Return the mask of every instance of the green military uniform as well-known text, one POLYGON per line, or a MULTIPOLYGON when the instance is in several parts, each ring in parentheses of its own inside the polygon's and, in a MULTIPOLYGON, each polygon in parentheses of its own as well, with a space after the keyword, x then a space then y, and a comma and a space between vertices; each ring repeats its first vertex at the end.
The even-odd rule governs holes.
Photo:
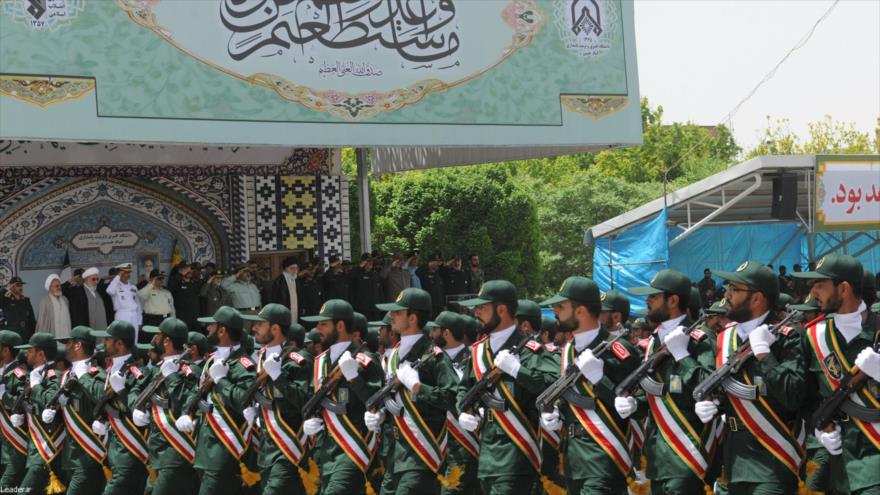
MULTIPOLYGON (((73 383, 64 395, 65 402, 57 412, 55 422, 64 425, 67 429, 67 437, 62 455, 62 463, 67 474, 67 495, 98 495, 102 493, 106 481, 103 469, 103 464, 90 455, 86 449, 98 446, 98 450, 94 450, 96 457, 107 453, 100 438, 90 429, 94 418, 95 397, 99 397, 104 391, 105 372, 90 363, 88 359, 83 362, 74 362, 69 370, 62 375, 61 386, 66 387, 68 382, 73 383), (68 407, 73 410, 80 419, 72 427, 63 416, 74 413, 64 410, 68 407), (77 376, 76 370, 82 366, 81 376, 77 376)), ((94 345, 95 339, 90 333, 91 329, 84 326, 77 326, 72 329, 70 338, 88 341, 94 345)))
MULTIPOLYGON (((41 415, 43 409, 59 387, 59 377, 56 372, 55 367, 54 356, 57 351, 57 346, 51 334, 39 332, 33 335, 27 344, 16 347, 22 349, 27 349, 33 347, 46 350, 47 362, 39 370, 42 377, 41 383, 32 385, 30 392, 30 401, 25 403, 28 424, 33 421, 38 427, 34 429, 47 434, 47 442, 56 440, 61 433, 58 423, 50 424, 43 423, 41 415)), ((59 478, 61 465, 60 446, 56 444, 54 455, 47 463, 40 454, 32 434, 29 439, 28 454, 25 466, 25 475, 19 486, 27 491, 38 493, 45 491, 50 484, 59 488, 63 489, 59 478)))
MULTIPOLYGON (((0 478, 0 486, 18 486, 23 478, 27 456, 28 433, 26 427, 14 427, 11 423, 12 406, 28 381, 28 371, 15 360, 0 368, 0 385, 5 390, 0 399, 0 411, 3 433, 2 444, 0 444, 0 462, 3 468, 0 478), (14 446, 10 437, 16 441, 14 446)), ((1 330, 0 335, 0 345, 8 346, 14 348, 21 344, 22 340, 18 333, 8 330, 1 330)))
MULTIPOLYGON (((448 442, 448 448, 445 477, 450 477, 454 471, 458 470, 462 472, 458 488, 442 488, 441 495, 468 495, 479 493, 479 486, 477 475, 479 452, 479 443, 476 435, 472 432, 465 432, 476 445, 476 456, 468 449, 474 446, 469 444, 467 449, 456 436, 450 435, 448 442)), ((469 347, 465 346, 451 359, 453 368, 458 378, 459 383, 471 361, 471 353, 469 347)), ((454 417, 450 419, 450 423, 453 419, 457 424, 457 415, 453 413, 454 417)))
MULTIPOLYGON (((543 346, 521 334, 518 328, 514 328, 505 341, 495 349, 491 349, 491 338, 487 337, 473 344, 471 359, 463 374, 456 403, 460 406, 461 400, 478 381, 475 369, 475 361, 481 368, 487 359, 493 359, 500 351, 516 348, 514 354, 519 356, 520 368, 515 378, 504 373, 495 392, 501 393, 504 388, 513 399, 513 405, 507 397, 503 398, 505 410, 524 417, 520 425, 527 429, 530 438, 524 445, 529 445, 529 456, 515 444, 497 418, 505 413, 487 410, 479 432, 480 454, 477 472, 484 495, 529 493, 540 479, 540 450, 535 453, 532 448, 538 441, 538 412, 534 406, 537 396, 552 382, 559 367, 558 355, 544 351, 543 346)), ((485 282, 476 298, 460 302, 468 308, 491 303, 517 303, 516 290, 510 282, 498 280, 485 282)), ((495 366, 493 362, 484 369, 487 373, 495 366)), ((495 329, 501 335, 509 329, 495 329)))
MULTIPOLYGON (((399 346, 390 357, 390 367, 385 371, 396 372, 399 364, 414 363, 420 359, 425 360, 418 369, 419 387, 418 392, 414 394, 403 386, 399 387, 396 400, 403 404, 410 403, 413 408, 405 407, 400 423, 389 414, 388 421, 395 423, 392 471, 396 494, 434 494, 441 488, 437 476, 442 474, 443 453, 435 459, 427 454, 423 460, 418 453, 422 446, 411 444, 400 427, 409 428, 403 418, 410 417, 416 423, 425 425, 438 442, 446 432, 447 409, 453 404, 459 379, 454 370, 450 358, 439 348, 433 346, 429 338, 423 334, 412 345, 404 355, 399 355, 399 346)), ((376 305, 380 311, 412 310, 430 314, 432 310, 431 296, 423 289, 409 288, 403 290, 394 303, 376 305)))
MULTIPOLYGON (((806 395, 806 375, 805 358, 800 334, 789 326, 777 333, 775 342, 770 346, 770 352, 764 360, 750 359, 744 364, 740 373, 732 377, 741 382, 759 385, 760 400, 741 400, 755 408, 766 405, 792 435, 785 435, 796 443, 797 430, 800 426, 799 413, 806 395)), ((726 428, 723 444, 723 468, 721 482, 726 481, 730 494, 758 494, 795 493, 798 486, 798 474, 767 449, 750 430, 736 409, 729 393, 724 393, 721 408, 726 415, 726 428)), ((763 323, 771 326, 776 320, 772 307, 778 294, 778 280, 771 270, 758 263, 749 261, 741 265, 736 272, 717 272, 720 277, 735 283, 744 284, 764 293, 772 308, 764 320, 750 322, 754 328, 763 323)), ((738 328, 742 323, 734 323, 728 325, 718 337, 720 349, 728 341, 734 351, 750 339, 740 335, 738 328)), ((799 454, 800 447, 790 446, 790 450, 799 454)))
MULTIPOLYGON (((321 495, 354 495, 364 493, 366 485, 365 471, 369 468, 370 461, 362 466, 356 464, 332 435, 325 424, 323 429, 315 435, 313 457, 321 472, 321 495)), ((346 418, 352 430, 366 442, 370 436, 364 422, 365 402, 382 387, 383 373, 379 362, 365 354, 356 356, 360 365, 358 376, 350 381, 343 379, 332 398, 338 405, 344 405, 346 418)), ((352 321, 354 311, 348 302, 337 299, 331 299, 324 304, 319 315, 302 318, 312 322, 335 319, 352 321)), ((339 361, 331 361, 333 348, 316 357, 315 368, 321 368, 323 376, 328 376, 339 361)), ((358 347, 351 341, 340 356, 346 351, 354 354, 358 347)), ((321 385, 313 382, 312 387, 316 389, 321 385)))
POLYGON ((0 295, 0 308, 6 320, 7 327, 20 335, 23 341, 27 341, 34 332, 36 325, 36 319, 33 307, 29 298, 25 296, 19 299, 15 298, 10 294, 6 293, 0 295))
MULTIPOLYGON (((274 379, 271 375, 257 398, 262 424, 258 463, 261 474, 261 490, 263 495, 302 494, 306 492, 298 468, 302 463, 304 448, 297 436, 302 420, 301 409, 310 394, 309 381, 313 362, 297 352, 276 345, 262 348, 258 351, 257 366, 258 373, 265 372, 264 363, 277 355, 281 362, 280 372, 274 379)), ((257 316, 243 318, 258 321, 266 321, 280 326, 286 335, 291 327, 291 313, 286 307, 273 303, 265 306, 257 316)))
MULTIPOLYGON (((564 471, 569 494, 612 494, 625 493, 627 488, 627 478, 633 467, 627 464, 624 453, 616 449, 618 461, 614 460, 584 428, 571 404, 560 407, 560 418, 565 428, 566 438, 562 445, 564 460, 564 471)), ((639 353, 629 342, 618 340, 603 355, 596 357, 603 361, 603 375, 589 393, 589 382, 581 373, 575 385, 578 395, 591 394, 599 407, 591 410, 606 424, 606 428, 617 432, 615 438, 620 449, 626 449, 624 434, 628 421, 622 419, 614 412, 615 386, 639 364, 639 353)), ((541 305, 553 305, 569 300, 584 304, 600 303, 599 289, 595 282, 585 277, 568 277, 557 295, 541 303, 541 305)), ((586 332, 576 333, 574 340, 567 343, 562 350, 563 362, 570 361, 569 366, 574 365, 578 355, 588 349, 594 349, 604 342, 612 338, 608 330, 601 326, 588 343, 578 342, 580 335, 587 335, 586 332)), ((561 372, 561 366, 556 366, 557 373, 561 372)))
MULTIPOLYGON (((693 389, 706 378, 714 367, 714 348, 708 334, 697 328, 690 333, 685 356, 676 361, 676 356, 670 355, 661 359, 653 374, 648 377, 662 387, 658 390, 650 386, 646 389, 639 388, 637 395, 639 406, 634 418, 649 417, 643 449, 643 454, 647 460, 646 477, 650 480, 652 494, 700 493, 707 482, 711 487, 713 480, 707 478, 709 469, 712 465, 717 437, 714 422, 704 425, 694 413, 693 389), (685 430, 668 428, 661 432, 661 426, 670 425, 662 417, 658 418, 649 405, 651 399, 656 406, 677 416, 701 437, 694 439, 680 435, 685 430), (678 441, 694 444, 695 439, 700 445, 697 449, 705 464, 696 463, 688 464, 680 452, 680 447, 674 447, 668 435, 678 441)), ((629 289, 632 294, 646 296, 653 294, 672 293, 682 298, 700 296, 694 292, 689 279, 679 271, 667 269, 659 272, 652 280, 650 286, 629 289)), ((663 339, 679 326, 689 328, 693 322, 686 314, 659 325, 647 345, 648 358, 664 345, 663 339)))
MULTIPOLYGON (((141 453, 146 453, 145 429, 136 427, 131 423, 132 405, 137 396, 137 391, 147 383, 147 373, 139 364, 139 360, 133 352, 121 363, 114 363, 118 368, 110 367, 112 371, 108 371, 105 386, 98 390, 92 400, 99 401, 110 387, 110 375, 117 372, 125 377, 125 387, 114 394, 103 414, 109 422, 118 421, 121 433, 137 440, 131 441, 124 441, 113 427, 108 427, 109 441, 107 451, 107 463, 113 475, 105 486, 104 495, 129 495, 142 492, 147 481, 148 472, 145 459, 130 451, 125 443, 129 443, 135 449, 142 448, 141 453)), ((128 343, 134 348, 135 329, 129 322, 118 320, 111 323, 105 331, 93 331, 92 335, 98 338, 114 337, 128 343)))
MULTIPOLYGON (((150 415, 148 443, 150 468, 156 471, 156 479, 152 482, 151 495, 190 495, 197 492, 198 480, 191 456, 194 451, 194 441, 191 435, 178 431, 173 419, 181 416, 187 400, 198 386, 198 376, 187 362, 181 361, 178 370, 168 375, 156 392, 157 401, 149 400, 144 406, 144 412, 150 415), (176 449, 163 432, 163 428, 179 445, 176 449), (157 416, 163 420, 162 429, 157 422, 157 416)), ((157 327, 144 326, 144 333, 160 333, 180 342, 186 342, 188 335, 187 324, 178 318, 167 318, 157 327)), ((133 394, 139 395, 145 387, 162 376, 161 367, 167 359, 178 359, 182 356, 173 357, 167 356, 147 372, 147 377, 133 394)))
MULTIPOLYGON (((841 428, 842 450, 841 455, 831 455, 811 434, 808 438, 808 447, 813 447, 813 460, 817 468, 808 479, 808 484, 831 492, 863 495, 880 493, 880 442, 872 441, 853 418, 835 422, 841 428)), ((810 403, 805 409, 813 411, 834 391, 826 375, 825 368, 838 381, 853 366, 857 355, 864 349, 873 345, 880 336, 876 328, 878 315, 868 312, 862 321, 861 332, 856 334, 848 341, 835 322, 835 314, 829 314, 822 318, 807 324, 804 337, 805 354, 809 376, 807 391, 818 391, 810 396, 810 403)), ((855 284, 862 276, 857 272, 863 267, 856 259, 846 255, 830 254, 818 262, 814 272, 797 272, 793 275, 800 278, 845 280, 855 284)), ((862 399, 867 407, 876 409, 880 403, 880 386, 870 378, 862 390, 862 399)))

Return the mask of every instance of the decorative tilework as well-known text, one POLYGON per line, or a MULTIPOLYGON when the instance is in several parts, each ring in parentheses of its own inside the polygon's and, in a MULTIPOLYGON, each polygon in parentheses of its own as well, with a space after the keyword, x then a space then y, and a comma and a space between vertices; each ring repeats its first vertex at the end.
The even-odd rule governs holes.
POLYGON ((320 235, 321 247, 319 255, 323 260, 333 255, 344 255, 342 222, 341 185, 340 177, 330 176, 320 177, 321 185, 321 191, 320 196, 321 200, 320 223, 322 227, 320 235))
POLYGON ((277 249, 278 241, 277 231, 278 211, 276 206, 278 190, 276 177, 272 176, 267 177, 257 176, 254 180, 255 218, 256 251, 271 251, 277 249))
POLYGON ((315 230, 317 219, 317 205, 315 187, 316 177, 283 176, 281 180, 282 189, 280 218, 282 219, 282 232, 279 240, 283 245, 283 249, 313 249, 317 247, 317 240, 315 234, 315 230))

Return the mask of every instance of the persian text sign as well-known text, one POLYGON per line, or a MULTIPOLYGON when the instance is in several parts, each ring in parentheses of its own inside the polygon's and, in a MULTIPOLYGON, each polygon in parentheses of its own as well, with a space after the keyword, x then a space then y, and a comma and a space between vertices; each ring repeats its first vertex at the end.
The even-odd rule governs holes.
POLYGON ((5 138, 238 143, 297 145, 530 145, 606 145, 640 143, 641 135, 631 2, 614 0, 51 0, 52 12, 11 7, 19 2, 0 2, 0 28, 5 36, 0 48, 0 102, 5 105, 0 120, 5 138), (50 28, 34 16, 48 17, 58 11, 50 28))
POLYGON ((880 229, 880 156, 837 155, 833 156, 817 155, 816 160, 816 196, 815 229, 821 231, 839 230, 844 231, 880 229))

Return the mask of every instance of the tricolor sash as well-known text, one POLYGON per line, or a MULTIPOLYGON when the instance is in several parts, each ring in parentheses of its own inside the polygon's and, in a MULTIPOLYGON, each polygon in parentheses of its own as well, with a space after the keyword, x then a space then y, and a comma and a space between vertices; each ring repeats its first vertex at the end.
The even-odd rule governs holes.
POLYGON ((634 419, 630 419, 627 430, 627 444, 631 457, 634 458, 637 451, 639 451, 643 448, 645 433, 642 423, 634 419))
MULTIPOLYGON (((834 327, 834 318, 829 318, 823 321, 819 321, 808 329, 807 334, 811 347, 822 367, 823 374, 832 391, 838 389, 844 372, 850 373, 853 366, 849 363, 841 349, 834 327), (842 369, 833 370, 835 356, 842 369)), ((871 423, 851 417, 851 419, 876 448, 880 450, 880 423, 871 423)), ((856 392, 850 394, 849 399, 860 406, 867 407, 880 408, 880 400, 870 394, 865 386, 856 392)))
POLYGON ((0 403, 0 432, 2 432, 4 438, 22 455, 27 455, 28 442, 27 439, 27 432, 22 428, 16 427, 12 424, 11 419, 4 406, 0 403))
POLYGON ((475 435, 471 432, 469 432, 461 427, 456 418, 451 412, 447 411, 447 430, 456 441, 469 453, 475 458, 479 458, 480 446, 479 441, 475 435))
MULTIPOLYGON (((304 448, 299 439, 296 430, 289 425, 287 423, 282 416, 279 408, 271 394, 271 386, 267 386, 266 390, 267 396, 272 402, 272 408, 260 407, 263 420, 263 426, 268 435, 286 458, 295 466, 300 464, 304 452, 304 448)), ((266 353, 261 353, 257 363, 258 373, 262 368, 262 363, 266 353)))
MULTIPOLYGON (((797 477, 799 473, 799 468, 802 458, 802 451, 797 439, 791 430, 772 409, 763 397, 759 394, 755 400, 744 400, 736 397, 731 394, 727 394, 728 399, 738 417, 759 443, 792 472, 797 477)), ((716 354, 716 366, 721 367, 736 351, 740 344, 735 324, 724 329, 718 337, 718 350, 716 354)), ((741 375, 744 383, 751 385, 752 381, 743 369, 741 375)))
POLYGON ((559 450, 561 442, 561 437, 559 431, 548 431, 544 428, 540 428, 542 442, 545 441, 555 450, 559 450))
POLYGON ((40 456, 46 464, 50 464, 55 457, 61 452, 63 442, 66 437, 66 433, 64 428, 57 429, 54 433, 50 434, 41 425, 40 420, 31 413, 27 413, 27 418, 29 434, 40 456))
MULTIPOLYGON (((357 467, 366 473, 372 459, 375 447, 371 448, 368 437, 361 434, 346 415, 338 415, 326 409, 322 409, 322 416, 329 434, 357 467)), ((324 378, 330 374, 330 354, 329 349, 316 358, 314 362, 314 384, 315 390, 319 389, 324 378)), ((336 401, 335 392, 332 398, 336 401)))
MULTIPOLYGON (((696 428, 685 418, 668 391, 661 396, 655 396, 651 394, 646 394, 653 420, 665 441, 684 463, 698 478, 703 479, 709 466, 710 458, 704 446, 704 441, 712 439, 713 427, 712 423, 703 426, 701 433, 697 434, 696 428)), ((645 361, 655 352, 656 338, 651 336, 645 355, 645 361)), ((658 371, 654 376, 659 382, 661 378, 658 371)))
POLYGON ((205 416, 211 429, 233 457, 238 461, 247 450, 248 444, 245 434, 238 426, 227 410, 224 406, 222 400, 215 390, 209 394, 209 400, 212 406, 211 412, 205 416))
MULTIPOLYGON (((95 434, 90 426, 80 415, 69 400, 62 410, 65 427, 68 433, 83 450, 98 463, 101 464, 106 456, 106 447, 100 437, 95 434)), ((61 386, 63 387, 69 378, 70 370, 66 370, 61 378, 61 386)))
POLYGON ((171 410, 153 404, 151 408, 151 414, 154 422, 161 433, 168 443, 185 459, 191 464, 194 464, 195 452, 195 441, 191 433, 182 432, 176 426, 176 419, 171 410))
MULTIPOLYGON (((505 411, 489 410, 507 435, 531 463, 535 470, 540 473, 542 457, 537 435, 534 426, 530 424, 528 418, 517 403, 512 394, 502 381, 497 384, 497 390, 506 400, 510 407, 505 411)), ((477 380, 481 380, 483 376, 494 368, 494 358, 487 337, 473 344, 472 360, 474 373, 477 380)))
MULTIPOLYGON (((401 387, 397 393, 404 407, 402 415, 393 417, 396 425, 409 445, 428 468, 435 474, 439 473, 447 452, 447 431, 445 423, 439 435, 435 436, 422 417, 412 400, 411 394, 405 387, 401 387)), ((399 365, 399 348, 395 348, 392 352, 387 366, 391 376, 396 375, 399 365)))
MULTIPOLYGON (((146 436, 128 417, 121 413, 120 408, 115 408, 120 414, 115 414, 108 412, 107 416, 112 430, 131 454, 146 465, 148 462, 149 452, 147 447, 146 436)), ((105 380, 105 389, 109 388, 109 379, 112 374, 108 371, 105 380)), ((109 403, 105 409, 114 408, 109 403)), ((138 369, 131 365, 129 369, 138 369)), ((119 402, 117 399, 112 402, 119 402)), ((123 367, 129 366, 127 363, 123 367)))
MULTIPOLYGON (((581 425, 594 441, 602 448, 624 476, 628 476, 632 470, 632 462, 627 445, 626 438, 603 403, 596 398, 592 386, 581 376, 575 384, 576 390, 582 395, 595 399, 596 408, 592 410, 580 408, 568 402, 569 407, 581 425)), ((561 373, 564 373, 567 367, 576 360, 574 342, 570 341, 565 344, 562 354, 561 367, 561 373)))

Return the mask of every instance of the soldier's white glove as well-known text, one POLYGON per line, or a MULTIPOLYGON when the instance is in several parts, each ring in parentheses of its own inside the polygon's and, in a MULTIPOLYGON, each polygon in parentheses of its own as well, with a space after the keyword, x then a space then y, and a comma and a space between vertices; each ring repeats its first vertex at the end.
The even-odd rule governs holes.
POLYGON ((160 367, 160 371, 163 377, 167 377, 172 374, 179 370, 179 363, 175 362, 175 360, 165 359, 162 363, 160 367))
POLYGON ((107 428, 106 424, 98 420, 94 420, 91 426, 93 432, 99 437, 104 436, 107 432, 107 428))
POLYGON ((357 378, 358 374, 358 368, 359 364, 349 351, 345 351, 340 357, 338 363, 340 370, 347 381, 351 381, 357 378))
POLYGON ((764 354, 770 353, 770 346, 776 341, 776 337, 769 332, 768 325, 762 324, 753 330, 749 335, 749 341, 754 355, 758 356, 764 354))
POLYGON ((29 380, 31 388, 42 383, 43 379, 43 375, 42 370, 32 370, 29 376, 29 380))
POLYGON ((554 406, 553 411, 549 412, 541 412, 541 418, 540 423, 541 427, 547 431, 557 431, 562 428, 563 424, 560 418, 560 413, 558 408, 554 406))
POLYGON ((190 433, 195 430, 195 424, 191 416, 185 414, 177 418, 175 425, 180 432, 190 433))
POLYGON ((109 375, 109 382, 111 387, 114 392, 118 393, 126 388, 126 378, 118 371, 109 375))
POLYGON ((594 356, 592 350, 588 349, 580 354, 576 359, 576 363, 582 374, 590 383, 595 384, 601 380, 604 375, 604 361, 594 356))
POLYGON ((514 378, 516 378, 521 366, 519 358, 505 349, 499 352, 494 359, 494 365, 505 373, 514 378))
POLYGON ((842 438, 840 426, 835 424, 835 429, 831 432, 827 432, 816 429, 814 431, 814 435, 831 455, 840 455, 842 452, 842 438))
POLYGON ((378 433, 381 431, 381 426, 385 418, 385 413, 381 410, 375 413, 368 411, 364 412, 364 418, 365 424, 368 430, 378 433))
POLYGON ((854 363, 858 368, 875 381, 880 381, 880 355, 870 347, 865 347, 857 356, 854 363))
POLYGON ((72 364, 72 371, 76 377, 78 379, 88 373, 89 365, 84 361, 79 361, 72 364))
POLYGON ((696 415, 697 415, 703 424, 708 423, 718 414, 718 403, 713 400, 703 400, 695 403, 695 407, 694 407, 696 415))
POLYGON ((664 337, 664 343, 672 355, 676 362, 680 361, 689 355, 688 348, 689 336, 684 333, 685 328, 682 325, 677 327, 664 337))
POLYGON ((267 357, 263 364, 263 368, 267 373, 273 382, 281 375, 281 358, 277 353, 273 353, 273 354, 267 357))
POLYGON ((638 404, 636 399, 630 395, 626 397, 616 397, 614 402, 614 406, 619 416, 623 419, 625 419, 632 415, 637 409, 638 404))
POLYGON ((313 436, 319 432, 324 429, 324 422, 319 418, 311 418, 303 421, 303 432, 306 438, 313 436))
POLYGON ((462 428, 467 431, 472 432, 476 430, 479 426, 480 422, 480 418, 479 416, 463 412, 459 416, 458 421, 462 428))
POLYGON ((257 409, 253 406, 245 407, 242 412, 243 416, 246 421, 248 425, 252 425, 257 417, 258 413, 257 409))
POLYGON ((406 363, 398 368, 397 375, 398 380, 411 392, 415 386, 420 383, 418 371, 412 368, 408 363, 406 363))
POLYGON ((209 369, 209 374, 213 382, 217 383, 228 375, 229 367, 223 360, 218 360, 213 363, 209 369))
POLYGON ((11 423, 16 427, 22 427, 24 424, 25 420, 25 416, 22 414, 12 414, 10 417, 11 423))
POLYGON ((41 416, 43 423, 50 424, 54 421, 56 414, 56 410, 48 408, 42 411, 41 416))
POLYGON ((147 426, 150 422, 150 416, 147 412, 138 410, 134 410, 132 414, 132 419, 134 424, 139 427, 143 427, 147 426))

